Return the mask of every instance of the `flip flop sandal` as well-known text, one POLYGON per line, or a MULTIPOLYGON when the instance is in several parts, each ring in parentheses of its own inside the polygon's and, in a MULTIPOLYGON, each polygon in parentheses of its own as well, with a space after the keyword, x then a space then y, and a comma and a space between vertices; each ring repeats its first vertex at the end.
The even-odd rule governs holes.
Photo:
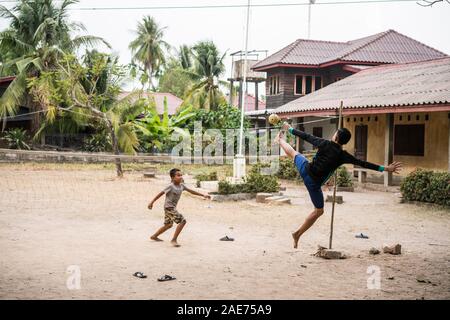
POLYGON ((226 236, 222 238, 221 237, 220 241, 234 241, 234 239, 227 236, 226 236))
POLYGON ((365 239, 369 239, 370 238, 362 233, 361 234, 354 236, 357 238, 365 239))
POLYGON ((132 275, 138 278, 143 278, 141 279, 147 278, 147 276, 141 272, 136 272, 132 275))
POLYGON ((165 275, 163 276, 159 278, 158 277, 158 281, 163 282, 161 281, 166 281, 175 280, 176 278, 169 275, 165 275))

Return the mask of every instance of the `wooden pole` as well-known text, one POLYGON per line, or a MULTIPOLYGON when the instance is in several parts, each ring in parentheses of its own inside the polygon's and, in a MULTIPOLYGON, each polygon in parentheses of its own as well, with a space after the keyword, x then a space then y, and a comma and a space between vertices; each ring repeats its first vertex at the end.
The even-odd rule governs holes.
MULTIPOLYGON (((332 249, 333 232, 334 220, 335 203, 336 199, 337 181, 337 169, 334 174, 334 181, 333 200, 332 205, 331 224, 329 242, 329 249, 332 249)), ((341 101, 339 111, 338 130, 339 129, 341 128, 342 120, 342 115, 343 101, 341 101)))

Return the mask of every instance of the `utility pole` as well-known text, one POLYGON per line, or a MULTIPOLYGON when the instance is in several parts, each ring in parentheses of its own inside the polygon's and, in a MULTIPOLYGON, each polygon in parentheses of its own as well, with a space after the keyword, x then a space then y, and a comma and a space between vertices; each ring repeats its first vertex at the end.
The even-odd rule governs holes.
POLYGON ((238 153, 235 157, 233 167, 233 175, 235 180, 240 181, 245 174, 245 156, 243 153, 243 144, 244 140, 243 129, 244 116, 247 94, 247 73, 248 51, 248 41, 249 29, 250 7, 250 0, 248 0, 246 21, 245 36, 245 45, 243 71, 243 80, 242 85, 243 85, 241 101, 241 119, 240 128, 238 149, 238 153))

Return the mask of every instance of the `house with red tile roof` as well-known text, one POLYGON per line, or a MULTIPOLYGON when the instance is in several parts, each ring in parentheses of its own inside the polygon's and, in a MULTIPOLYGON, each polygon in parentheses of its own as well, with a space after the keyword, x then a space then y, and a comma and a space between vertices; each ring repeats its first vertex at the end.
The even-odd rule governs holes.
MULTIPOLYGON (((348 150, 361 159, 379 163, 385 163, 393 159, 404 162, 407 166, 405 173, 411 171, 417 166, 441 170, 449 170, 449 131, 448 100, 450 74, 447 69, 450 62, 448 55, 396 31, 388 30, 383 32, 347 42, 320 41, 299 39, 252 66, 253 71, 267 72, 266 91, 266 110, 246 112, 247 116, 260 119, 265 118, 271 113, 276 113, 286 119, 290 119, 294 125, 308 133, 330 139, 337 127, 336 111, 342 100, 344 105, 345 126, 351 130, 353 137, 347 146, 348 150)), ((313 150, 310 145, 297 140, 296 147, 299 151, 313 150)), ((386 176, 385 184, 392 183, 392 177, 386 176)))
POLYGON ((266 103, 268 109, 276 108, 296 99, 365 69, 378 65, 400 63, 414 62, 446 57, 447 55, 407 36, 393 30, 389 30, 384 32, 346 42, 340 42, 309 40, 299 39, 266 58, 253 65, 252 70, 267 73, 266 88, 266 103))

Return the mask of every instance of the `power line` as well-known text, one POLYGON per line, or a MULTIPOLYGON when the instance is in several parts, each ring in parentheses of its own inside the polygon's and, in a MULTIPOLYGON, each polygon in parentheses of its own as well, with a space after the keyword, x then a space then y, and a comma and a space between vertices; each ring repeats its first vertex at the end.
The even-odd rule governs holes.
MULTIPOLYGON (((83 11, 110 10, 150 10, 191 9, 213 9, 236 8, 245 8, 248 6, 244 4, 225 4, 223 5, 202 5, 194 6, 196 5, 184 6, 149 6, 127 7, 77 7, 69 8, 69 10, 83 11)), ((417 2, 417 0, 374 0, 368 1, 358 0, 350 1, 339 1, 315 3, 315 5, 334 5, 357 4, 391 3, 397 2, 417 2)), ((251 8, 266 7, 283 7, 302 6, 306 6, 310 3, 301 3, 277 3, 257 4, 253 4, 250 6, 251 8)))
MULTIPOLYGON (((37 111, 9 116, 4 117, 0 118, 0 122, 5 120, 24 117, 30 115, 46 112, 49 110, 39 110, 37 111)), ((325 121, 327 121, 338 118, 338 116, 327 116, 323 119, 313 120, 295 123, 290 126, 297 127, 301 125, 320 122, 325 121)), ((89 118, 103 119, 103 118, 97 115, 83 113, 78 111, 72 110, 71 110, 70 106, 69 108, 65 108, 60 107, 56 108, 61 111, 65 111, 76 114, 82 115, 89 118)), ((248 128, 246 129, 248 130, 252 130, 259 129, 257 130, 266 129, 277 129, 276 127, 270 126, 266 126, 268 127, 248 128)), ((240 129, 238 128, 219 128, 222 129, 240 129)), ((218 128, 210 128, 213 129, 220 129, 218 128)))
MULTIPOLYGON (((188 9, 213 9, 236 8, 246 8, 247 4, 225 4, 221 5, 196 5, 174 6, 141 6, 119 7, 69 7, 68 10, 77 11, 101 11, 124 10, 168 10, 175 9, 173 10, 188 9)), ((359 4, 395 3, 401 3, 418 2, 418 0, 349 0, 347 1, 316 2, 314 5, 336 5, 359 4)), ((299 2, 297 3, 268 3, 252 4, 250 8, 275 7, 282 7, 305 6, 311 5, 309 2, 299 2)), ((1 0, 0 3, 17 3, 17 1, 7 0, 1 0)))

